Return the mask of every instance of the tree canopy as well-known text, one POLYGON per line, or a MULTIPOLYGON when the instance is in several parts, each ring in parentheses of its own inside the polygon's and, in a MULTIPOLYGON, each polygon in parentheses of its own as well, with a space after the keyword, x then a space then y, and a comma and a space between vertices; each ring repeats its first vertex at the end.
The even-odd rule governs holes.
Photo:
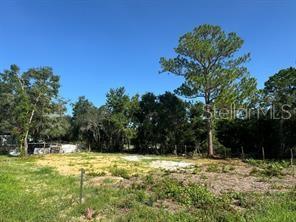
POLYGON ((202 97, 204 100, 208 122, 208 153, 211 157, 214 153, 213 146, 212 122, 211 117, 213 106, 224 106, 228 104, 245 102, 254 92, 256 88, 256 80, 250 76, 244 64, 250 57, 249 53, 237 57, 237 53, 243 44, 243 40, 235 33, 226 33, 218 26, 206 25, 202 25, 187 33, 180 38, 178 46, 175 49, 177 56, 171 59, 161 58, 160 61, 163 72, 168 72, 179 76, 183 76, 185 81, 176 91, 179 94, 191 98, 195 98, 202 97))

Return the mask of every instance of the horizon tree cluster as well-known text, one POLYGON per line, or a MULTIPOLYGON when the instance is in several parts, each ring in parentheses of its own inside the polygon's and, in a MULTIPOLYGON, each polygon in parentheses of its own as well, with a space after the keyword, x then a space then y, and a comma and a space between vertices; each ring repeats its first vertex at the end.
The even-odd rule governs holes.
POLYGON ((225 33, 219 26, 202 25, 181 37, 175 50, 176 58, 160 58, 161 71, 184 77, 184 83, 174 92, 166 92, 160 95, 150 92, 140 95, 129 96, 123 87, 112 89, 106 94, 106 101, 104 105, 97 107, 85 97, 80 97, 73 105, 73 116, 66 116, 66 103, 59 94, 60 84, 60 77, 49 67, 32 68, 22 73, 18 66, 14 65, 0 73, 0 135, 13 135, 23 156, 28 154, 28 142, 49 141, 64 141, 83 144, 88 151, 109 152, 118 152, 127 151, 145 154, 206 154, 211 157, 216 155, 231 156, 239 156, 243 153, 255 157, 260 157, 263 149, 267 158, 285 158, 296 149, 296 69, 292 67, 281 70, 269 78, 263 89, 257 89, 256 79, 251 76, 244 64, 250 59, 250 54, 238 55, 239 50, 243 44, 243 40, 235 33, 225 33), (248 118, 244 118, 242 111, 234 118, 214 116, 216 112, 221 114, 232 104, 250 111, 248 118), (284 118, 287 113, 282 106, 290 106, 289 118, 284 118), (261 110, 265 115, 257 116, 255 110, 261 110), (268 118, 269 115, 275 115, 279 118, 268 118))

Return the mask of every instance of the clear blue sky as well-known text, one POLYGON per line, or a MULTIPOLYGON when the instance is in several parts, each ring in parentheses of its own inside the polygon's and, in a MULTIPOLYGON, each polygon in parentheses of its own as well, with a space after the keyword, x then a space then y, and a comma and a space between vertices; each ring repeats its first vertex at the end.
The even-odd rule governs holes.
POLYGON ((151 91, 157 94, 175 89, 179 86, 181 79, 171 75, 157 74, 160 69, 159 60, 160 56, 171 56, 180 36, 186 32, 191 31, 194 27, 204 23, 220 25, 227 31, 235 31, 246 41, 242 51, 251 53, 252 61, 247 65, 252 75, 256 77, 261 88, 268 77, 283 68, 296 65, 296 0, 235 0, 231 1, 185 0, 57 0, 0 0, 0 70, 8 68, 10 64, 17 64, 24 70, 30 67, 51 66, 61 77, 62 86, 61 91, 62 96, 74 102, 78 96, 84 95, 97 105, 104 104, 106 92, 113 87, 125 86, 130 95, 151 91))

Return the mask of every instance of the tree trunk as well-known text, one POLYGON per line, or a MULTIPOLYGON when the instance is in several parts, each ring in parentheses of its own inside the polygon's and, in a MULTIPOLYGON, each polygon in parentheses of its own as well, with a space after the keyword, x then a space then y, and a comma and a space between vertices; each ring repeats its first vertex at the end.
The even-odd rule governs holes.
POLYGON ((29 129, 26 133, 24 140, 24 154, 25 156, 28 155, 28 137, 29 129))
POLYGON ((21 156, 25 156, 26 154, 24 149, 23 140, 20 140, 20 145, 19 143, 20 149, 20 154, 21 156))
POLYGON ((23 140, 24 144, 24 155, 27 155, 28 153, 28 138, 30 127, 31 124, 35 113, 35 109, 33 109, 31 113, 27 128, 26 132, 25 133, 24 142, 23 140))
MULTIPOLYGON (((33 109, 30 116, 28 123, 27 127, 26 125, 27 128, 25 132, 24 139, 22 142, 24 146, 23 149, 24 147, 23 153, 20 153, 25 156, 28 155, 28 138, 30 127, 31 124, 35 113, 35 108, 33 108, 33 109)), ((39 98, 39 96, 37 99, 38 102, 39 98)))
POLYGON ((207 124, 207 128, 208 144, 208 155, 209 157, 213 157, 214 155, 213 142, 213 138, 212 123, 211 114, 210 105, 206 105, 207 124))

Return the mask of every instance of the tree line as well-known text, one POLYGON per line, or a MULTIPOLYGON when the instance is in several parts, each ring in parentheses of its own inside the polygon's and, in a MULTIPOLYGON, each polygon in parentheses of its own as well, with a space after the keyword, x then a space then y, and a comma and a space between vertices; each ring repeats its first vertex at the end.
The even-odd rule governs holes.
POLYGON ((257 89, 256 79, 251 76, 244 64, 250 59, 250 54, 239 55, 239 50, 243 44, 243 40, 235 33, 226 33, 219 26, 201 25, 180 38, 179 43, 175 50, 176 56, 172 58, 160 58, 161 71, 184 77, 184 83, 173 92, 166 92, 160 95, 149 93, 131 96, 127 94, 124 87, 110 90, 106 95, 106 101, 104 105, 97 107, 85 97, 81 97, 72 105, 73 111, 71 116, 66 116, 66 101, 59 96, 59 78, 50 67, 33 68, 21 73, 19 67, 14 65, 0 73, 0 134, 8 134, 13 135, 23 155, 28 154, 28 141, 59 141, 78 142, 84 145, 85 149, 103 152, 118 152, 127 150, 139 153, 169 154, 168 153, 192 155, 196 153, 206 153, 210 156, 218 155, 233 156, 248 156, 270 158, 285 157, 294 151, 296 142, 295 116, 296 102, 296 69, 291 67, 280 71, 269 78, 263 89, 257 89))

